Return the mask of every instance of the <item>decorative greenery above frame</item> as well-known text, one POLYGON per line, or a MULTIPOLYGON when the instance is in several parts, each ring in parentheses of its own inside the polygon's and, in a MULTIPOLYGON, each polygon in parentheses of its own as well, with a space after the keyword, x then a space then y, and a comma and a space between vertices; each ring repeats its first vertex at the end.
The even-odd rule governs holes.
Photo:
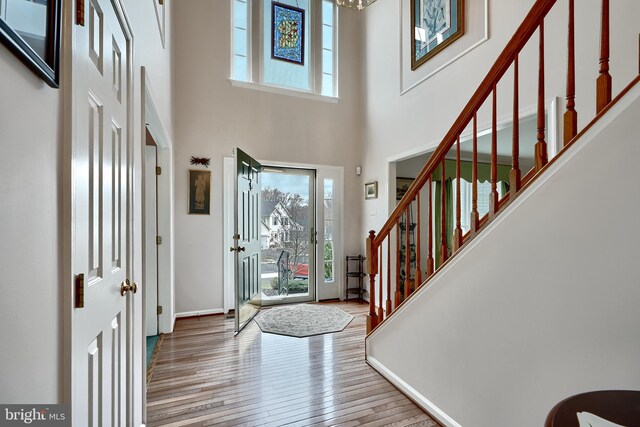
POLYGON ((464 0, 411 0, 411 21, 413 25, 413 31, 411 31, 411 69, 414 70, 444 49, 464 34, 464 0))
POLYGON ((276 2, 272 2, 272 58, 297 64, 304 65, 304 57, 305 11, 302 9, 276 2))
POLYGON ((59 62, 61 18, 61 10, 62 0, 37 0, 33 1, 21 0, 15 0, 11 2, 11 7, 7 7, 8 3, 0 0, 0 40, 27 66, 50 86, 55 88, 59 87, 59 62))

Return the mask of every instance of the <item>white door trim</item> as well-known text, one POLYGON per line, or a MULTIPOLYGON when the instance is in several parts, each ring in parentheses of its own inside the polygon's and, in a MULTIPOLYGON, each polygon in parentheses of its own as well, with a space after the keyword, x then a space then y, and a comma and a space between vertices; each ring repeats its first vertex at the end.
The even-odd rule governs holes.
MULTIPOLYGON (((155 106, 155 96, 148 70, 143 66, 141 70, 141 91, 142 113, 141 124, 148 124, 149 131, 152 135, 157 145, 157 154, 158 166, 162 168, 162 173, 158 178, 158 197, 157 201, 158 215, 158 233, 163 239, 163 243, 158 248, 158 263, 159 283, 158 304, 163 307, 163 313, 159 318, 159 333, 172 333, 176 317, 175 309, 174 236, 174 182, 173 149, 172 141, 164 126, 155 106)), ((146 138, 146 127, 141 125, 141 138, 146 138)), ((144 153, 144 143, 141 148, 144 153)))

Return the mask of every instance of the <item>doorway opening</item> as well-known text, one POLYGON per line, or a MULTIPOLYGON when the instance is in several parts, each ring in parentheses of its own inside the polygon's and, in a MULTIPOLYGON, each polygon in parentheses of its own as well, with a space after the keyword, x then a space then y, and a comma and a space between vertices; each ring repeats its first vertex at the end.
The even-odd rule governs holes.
MULTIPOLYGON (((305 257, 299 257, 297 261, 290 260, 280 264, 291 270, 289 277, 297 283, 293 285, 304 291, 299 294, 287 292, 283 297, 279 284, 277 264, 281 251, 264 256, 265 262, 259 262, 260 287, 265 289, 266 293, 261 292, 261 305, 269 305, 296 302, 342 299, 344 287, 343 211, 343 194, 344 168, 335 166, 285 163, 265 160, 260 162, 264 165, 260 173, 260 188, 277 188, 270 178, 263 182, 263 174, 272 174, 276 176, 286 176, 288 172, 294 173, 308 171, 314 179, 309 178, 313 184, 308 193, 308 198, 313 201, 315 220, 309 223, 315 223, 313 235, 313 255, 310 254, 315 266, 311 267, 310 262, 305 262, 305 257), (305 289, 304 285, 311 286, 305 289)), ((237 201, 233 197, 236 178, 236 167, 234 157, 225 157, 223 161, 224 191, 224 237, 223 245, 226 254, 224 266, 224 313, 230 313, 236 309, 236 289, 235 254, 228 249, 235 246, 234 237, 234 222, 237 201)), ((262 218, 259 219, 261 246, 269 246, 267 228, 262 226, 262 218)), ((260 216, 263 217, 262 212, 270 209, 260 206, 260 216)), ((303 178, 303 184, 307 182, 307 178, 303 178)), ((263 258, 262 249, 259 257, 263 258)), ((296 191, 287 190, 290 194, 296 191)))
POLYGON ((281 167, 263 166, 260 216, 261 270, 261 289, 263 296, 263 305, 283 303, 312 301, 316 300, 316 243, 317 237, 316 218, 316 170, 281 167))

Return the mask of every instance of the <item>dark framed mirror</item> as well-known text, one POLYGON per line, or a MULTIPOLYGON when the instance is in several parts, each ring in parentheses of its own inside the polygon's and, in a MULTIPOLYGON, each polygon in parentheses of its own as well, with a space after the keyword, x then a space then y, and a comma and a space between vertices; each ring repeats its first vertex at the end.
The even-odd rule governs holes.
POLYGON ((0 0, 0 39, 19 59, 50 86, 55 88, 59 87, 60 36, 61 26, 61 6, 62 0, 0 0))

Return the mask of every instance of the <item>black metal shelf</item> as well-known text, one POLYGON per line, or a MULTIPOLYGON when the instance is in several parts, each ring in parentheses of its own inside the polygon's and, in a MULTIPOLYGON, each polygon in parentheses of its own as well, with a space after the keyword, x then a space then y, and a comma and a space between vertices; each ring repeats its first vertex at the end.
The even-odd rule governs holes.
POLYGON ((361 255, 355 256, 346 256, 346 263, 345 274, 346 278, 345 285, 345 301, 349 301, 349 295, 358 295, 358 300, 363 301, 363 295, 366 291, 363 286, 364 282, 364 277, 368 276, 364 271, 364 261, 367 259, 361 255), (358 287, 349 288, 349 278, 358 278, 358 287), (350 271, 350 264, 353 264, 356 263, 356 270, 350 271))

